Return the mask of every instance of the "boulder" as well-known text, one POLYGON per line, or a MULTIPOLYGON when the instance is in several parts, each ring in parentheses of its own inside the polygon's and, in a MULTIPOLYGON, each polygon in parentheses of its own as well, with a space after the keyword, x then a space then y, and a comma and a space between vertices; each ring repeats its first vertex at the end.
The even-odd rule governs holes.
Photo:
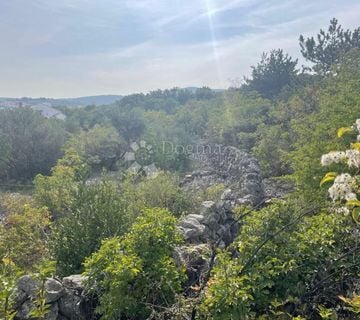
POLYGON ((69 289, 80 291, 83 291, 84 289, 84 284, 86 280, 86 277, 80 274, 76 274, 78 275, 73 275, 66 277, 65 276, 62 280, 64 287, 68 288, 69 289))
POLYGON ((28 297, 32 297, 33 298, 36 296, 38 289, 40 285, 40 281, 35 279, 29 275, 25 275, 21 277, 20 277, 17 282, 17 289, 25 293, 28 297))
POLYGON ((16 319, 20 320, 24 320, 31 319, 31 312, 35 306, 34 303, 29 299, 25 301, 15 310, 17 311, 16 315, 16 319))
POLYGON ((65 290, 62 284, 62 283, 57 280, 50 278, 46 280, 45 285, 46 297, 46 301, 47 303, 51 303, 56 301, 60 299, 65 293, 65 290))
POLYGON ((59 300, 59 312, 68 319, 71 320, 76 320, 81 319, 81 311, 80 307, 81 303, 81 297, 69 291, 67 291, 65 295, 59 300))
POLYGON ((196 240, 200 238, 204 233, 205 231, 205 227, 197 218, 197 216, 203 221, 203 217, 199 215, 198 215, 190 215, 183 218, 179 223, 178 229, 183 233, 185 240, 196 240))

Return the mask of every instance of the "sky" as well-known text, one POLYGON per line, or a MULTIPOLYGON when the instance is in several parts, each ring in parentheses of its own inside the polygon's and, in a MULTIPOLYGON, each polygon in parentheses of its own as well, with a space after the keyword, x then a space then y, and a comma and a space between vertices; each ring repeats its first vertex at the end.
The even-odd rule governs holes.
POLYGON ((307 36, 316 35, 320 28, 327 28, 330 19, 336 17, 345 28, 354 29, 360 25, 360 2, 356 0, 205 0, 0 0, 0 39, 1 43, 0 58, 0 97, 72 97, 103 94, 128 94, 175 87, 204 86, 215 88, 226 88, 250 74, 250 67, 258 62, 263 53, 280 47, 302 63, 298 40, 300 34, 307 36))

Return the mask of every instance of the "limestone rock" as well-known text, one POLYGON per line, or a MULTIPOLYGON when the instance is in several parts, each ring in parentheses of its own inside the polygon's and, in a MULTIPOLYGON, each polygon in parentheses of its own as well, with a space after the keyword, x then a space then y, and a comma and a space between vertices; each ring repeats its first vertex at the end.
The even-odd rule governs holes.
MULTIPOLYGON (((189 215, 179 222, 179 230, 183 233, 185 240, 195 240, 199 238, 203 235, 205 231, 205 227, 196 217, 201 215, 189 215)), ((204 218, 201 216, 200 221, 204 218)))
POLYGON ((46 315, 44 320, 58 320, 59 312, 59 308, 57 303, 53 303, 51 306, 49 311, 46 315))
POLYGON ((56 301, 65 294, 65 290, 62 284, 57 280, 50 278, 46 280, 45 285, 46 297, 46 301, 47 303, 51 303, 56 301))
POLYGON ((21 306, 17 309, 16 318, 16 319, 20 320, 24 320, 31 319, 31 315, 30 317, 31 312, 34 307, 34 305, 32 301, 30 300, 26 300, 25 302, 21 304, 21 306))
POLYGON ((84 290, 84 284, 86 280, 86 277, 80 274, 76 274, 78 275, 70 275, 72 276, 65 277, 62 279, 63 285, 67 288, 75 290, 82 291, 84 290))
POLYGON ((74 320, 81 319, 81 312, 80 307, 81 301, 81 297, 74 294, 67 290, 67 294, 60 299, 59 302, 59 312, 68 319, 70 320, 74 320))
POLYGON ((27 296, 32 297, 32 298, 36 296, 37 291, 40 285, 40 282, 29 275, 24 275, 18 279, 17 285, 17 289, 24 292, 27 296))

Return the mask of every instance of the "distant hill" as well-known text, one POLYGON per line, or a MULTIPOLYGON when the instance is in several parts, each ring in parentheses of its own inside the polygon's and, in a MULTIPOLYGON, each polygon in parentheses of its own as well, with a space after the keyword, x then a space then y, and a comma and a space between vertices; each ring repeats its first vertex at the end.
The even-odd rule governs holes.
MULTIPOLYGON (((190 91, 194 93, 199 89, 201 89, 201 87, 195 87, 191 86, 193 87, 188 87, 182 88, 182 89, 190 91)), ((210 88, 212 91, 217 92, 222 92, 226 90, 224 89, 216 89, 210 88)))
MULTIPOLYGON (((26 97, 18 98, 12 98, 0 97, 0 107, 10 107, 22 105, 41 105, 45 104, 50 107, 57 107, 61 106, 74 107, 78 107, 90 105, 94 105, 98 106, 103 105, 110 105, 122 99, 125 96, 119 95, 97 95, 95 96, 88 96, 73 98, 60 98, 58 99, 41 97, 39 98, 26 97)), ((202 88, 194 87, 186 87, 180 89, 187 90, 193 93, 202 88)), ((224 91, 224 89, 210 89, 215 92, 220 92, 224 91)))
POLYGON ((0 104, 7 105, 15 104, 34 105, 45 104, 49 105, 53 107, 62 106, 74 107, 92 105, 105 105, 112 104, 117 101, 123 97, 120 95, 99 95, 97 96, 89 96, 74 98, 63 98, 59 99, 47 98, 32 98, 28 97, 18 98, 0 98, 0 104))
POLYGON ((120 95, 99 95, 97 96, 88 96, 76 98, 60 99, 56 99, 57 101, 67 105, 75 106, 84 105, 105 105, 112 104, 117 101, 121 99, 123 97, 120 95))

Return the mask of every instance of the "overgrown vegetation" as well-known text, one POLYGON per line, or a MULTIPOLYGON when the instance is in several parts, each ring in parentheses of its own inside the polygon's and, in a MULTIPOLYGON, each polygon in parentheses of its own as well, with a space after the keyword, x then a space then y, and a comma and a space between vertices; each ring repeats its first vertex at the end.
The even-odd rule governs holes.
MULTIPOLYGON (((114 105, 78 108, 62 108, 67 117, 65 121, 44 118, 36 112, 23 108, 0 111, 0 177, 4 190, 9 185, 33 184, 32 188, 21 194, 3 192, 0 202, 0 318, 14 319, 13 301, 17 278, 23 273, 36 273, 43 282, 50 273, 62 276, 83 272, 88 276, 87 289, 99 302, 96 312, 101 319, 354 319, 359 316, 360 274, 359 241, 359 192, 360 66, 359 30, 344 31, 334 18, 327 32, 321 30, 316 39, 300 37, 301 52, 310 65, 301 72, 296 61, 280 48, 263 55, 260 62, 252 68, 252 76, 240 87, 218 92, 205 88, 194 90, 174 89, 127 96, 114 105), (188 170, 194 145, 218 143, 236 147, 252 154, 260 161, 264 177, 281 177, 295 184, 295 191, 282 200, 273 200, 257 210, 239 207, 233 215, 241 217, 239 234, 227 248, 213 244, 209 271, 200 278, 205 281, 197 287, 186 288, 186 272, 176 265, 173 258, 174 248, 184 243, 175 225, 184 214, 196 213, 200 200, 220 200, 225 185, 215 184, 201 193, 186 193, 181 186, 180 177, 188 170), (41 262, 56 261, 56 272, 53 263, 40 268, 41 262), (145 175, 149 167, 156 168, 156 174, 145 175)), ((44 317, 47 307, 42 289, 38 295, 36 318, 44 317)))

